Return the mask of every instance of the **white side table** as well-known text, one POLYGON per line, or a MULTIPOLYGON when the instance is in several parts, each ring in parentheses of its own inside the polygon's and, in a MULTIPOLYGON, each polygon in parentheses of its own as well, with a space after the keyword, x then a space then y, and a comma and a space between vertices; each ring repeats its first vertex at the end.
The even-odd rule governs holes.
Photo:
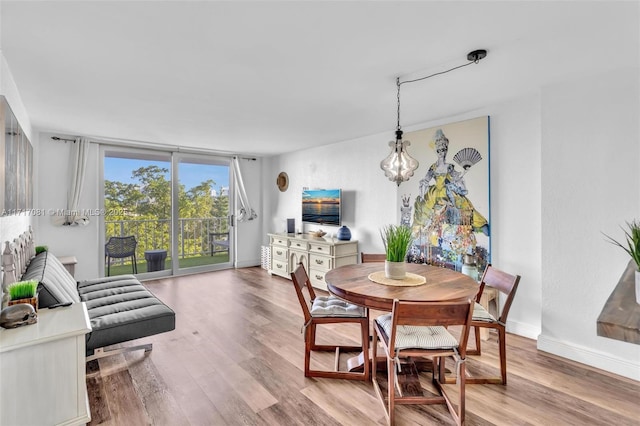
POLYGON ((75 266, 77 263, 77 258, 74 256, 59 256, 58 259, 72 276, 75 276, 75 266))
POLYGON ((91 420, 86 386, 85 347, 85 334, 92 331, 85 303, 75 303, 70 306, 38 310, 38 323, 11 329, 0 328, 0 425, 14 425, 55 424, 78 425, 87 423, 91 420))

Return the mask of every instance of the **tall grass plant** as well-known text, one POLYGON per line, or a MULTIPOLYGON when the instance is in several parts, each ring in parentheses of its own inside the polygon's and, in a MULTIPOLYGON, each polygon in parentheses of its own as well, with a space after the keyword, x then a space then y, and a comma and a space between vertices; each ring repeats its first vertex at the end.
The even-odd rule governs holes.
POLYGON ((409 248, 413 240, 411 229, 404 225, 388 225, 380 230, 381 237, 385 248, 386 258, 387 261, 396 262, 404 262, 409 248))
POLYGON ((26 299, 35 297, 38 284, 38 281, 34 280, 30 280, 26 281, 22 281, 13 283, 8 286, 8 290, 9 294, 11 300, 26 299))

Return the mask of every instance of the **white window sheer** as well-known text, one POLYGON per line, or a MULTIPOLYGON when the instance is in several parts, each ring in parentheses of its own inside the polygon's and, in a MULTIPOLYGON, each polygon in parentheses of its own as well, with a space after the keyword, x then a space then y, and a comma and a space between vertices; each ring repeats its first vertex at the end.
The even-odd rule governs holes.
POLYGON ((239 161, 238 157, 234 157, 232 161, 237 192, 239 196, 240 206, 237 213, 237 220, 242 222, 252 220, 258 218, 256 213, 251 206, 248 199, 244 185, 240 169, 239 161))
POLYGON ((70 178, 67 196, 67 210, 64 225, 69 226, 86 225, 90 222, 88 216, 82 215, 78 208, 79 203, 85 179, 86 165, 88 157, 90 141, 84 138, 77 138, 71 147, 71 151, 69 169, 70 178))

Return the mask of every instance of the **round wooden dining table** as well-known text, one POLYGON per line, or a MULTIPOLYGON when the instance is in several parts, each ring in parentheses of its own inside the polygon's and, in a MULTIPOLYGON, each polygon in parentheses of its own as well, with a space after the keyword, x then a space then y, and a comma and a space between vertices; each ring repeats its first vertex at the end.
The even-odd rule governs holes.
POLYGON ((370 274, 384 270, 384 262, 371 262, 338 267, 326 273, 325 280, 329 293, 355 304, 376 310, 391 311, 394 299, 405 301, 461 301, 475 298, 479 288, 478 283, 468 276, 450 269, 428 265, 407 263, 406 268, 407 272, 425 277, 426 283, 414 286, 396 286, 377 283, 369 279, 370 274))

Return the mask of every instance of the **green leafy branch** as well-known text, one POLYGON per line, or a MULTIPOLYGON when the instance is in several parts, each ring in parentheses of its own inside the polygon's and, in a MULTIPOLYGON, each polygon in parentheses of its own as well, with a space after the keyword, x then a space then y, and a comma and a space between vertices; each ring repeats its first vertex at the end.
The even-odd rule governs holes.
POLYGON ((637 267, 640 271, 640 222, 636 220, 630 222, 626 222, 627 226, 629 229, 628 231, 621 227, 625 235, 625 240, 626 246, 608 235, 603 233, 603 235, 607 238, 609 242, 621 248, 629 254, 636 264, 637 267))

